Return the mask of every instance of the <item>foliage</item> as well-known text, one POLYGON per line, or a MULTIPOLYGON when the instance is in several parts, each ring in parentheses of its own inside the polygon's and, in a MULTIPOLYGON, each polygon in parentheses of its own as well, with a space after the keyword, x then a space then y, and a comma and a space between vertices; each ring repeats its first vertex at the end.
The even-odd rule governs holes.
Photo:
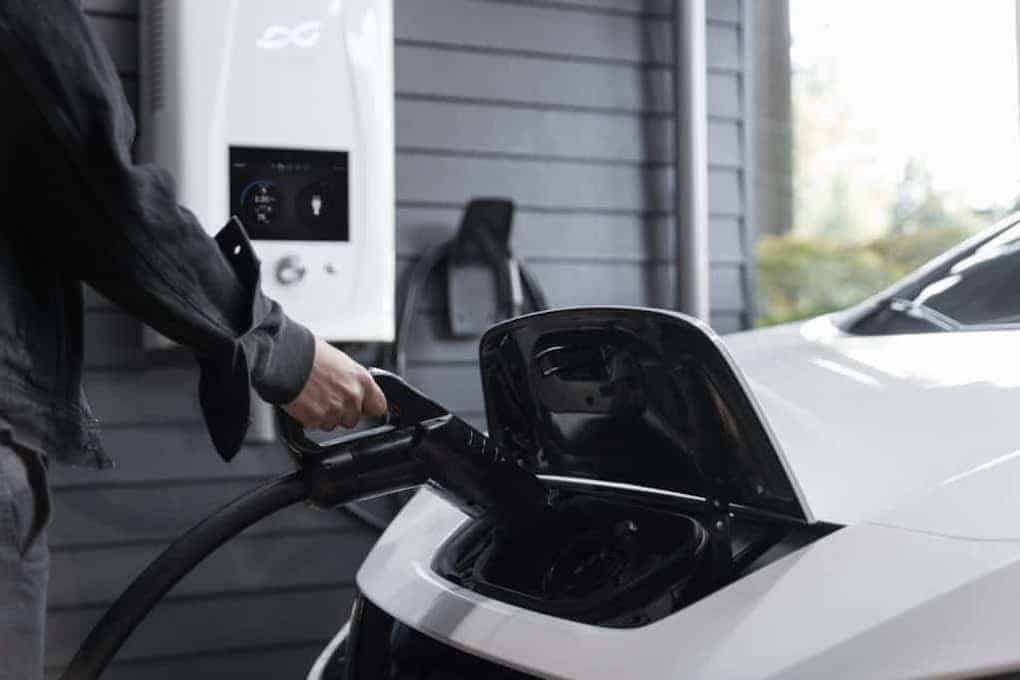
MULTIPOLYGON (((819 42, 814 52, 806 48, 795 61, 792 76, 794 209, 787 233, 761 237, 757 245, 757 325, 769 325, 810 317, 846 308, 885 288, 972 233, 1010 212, 1009 200, 974 206, 961 187, 938 181, 928 163, 928 148, 914 149, 899 143, 894 134, 898 119, 883 109, 868 108, 868 100, 851 96, 853 83, 847 70, 861 54, 832 51, 819 42)), ((931 140, 931 146, 939 148, 940 140, 931 140)))
POLYGON ((763 237, 758 243, 757 272, 758 308, 761 312, 756 324, 763 326, 806 318, 845 308, 888 286, 969 235, 970 229, 949 227, 904 233, 893 233, 862 243, 850 243, 830 237, 785 235, 763 237))

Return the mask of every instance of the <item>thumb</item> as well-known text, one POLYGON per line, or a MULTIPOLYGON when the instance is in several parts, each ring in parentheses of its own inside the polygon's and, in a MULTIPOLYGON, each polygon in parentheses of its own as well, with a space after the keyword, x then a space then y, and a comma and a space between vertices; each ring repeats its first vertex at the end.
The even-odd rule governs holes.
POLYGON ((373 378, 368 377, 366 381, 365 390, 365 394, 362 406, 363 413, 368 416, 375 417, 381 417, 385 415, 388 408, 385 396, 373 378))

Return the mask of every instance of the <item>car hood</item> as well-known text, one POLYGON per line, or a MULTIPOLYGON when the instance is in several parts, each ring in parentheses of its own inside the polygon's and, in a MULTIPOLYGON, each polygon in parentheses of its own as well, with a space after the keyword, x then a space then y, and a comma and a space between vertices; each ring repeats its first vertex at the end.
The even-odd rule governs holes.
MULTIPOLYGON (((1014 330, 883 336, 856 336, 843 333, 829 316, 811 321, 727 336, 724 340, 782 447, 787 463, 815 519, 845 524, 895 517, 898 527, 941 533, 939 527, 953 525, 953 534, 989 536, 988 515, 967 525, 965 498, 974 500, 969 507, 979 507, 989 475, 977 475, 960 484, 963 477, 1004 460, 1020 448, 1020 364, 1015 358, 1020 339, 1014 330), (902 505, 923 511, 899 512, 902 505), (934 502, 936 498, 956 500, 950 503, 934 502)), ((1018 532, 1004 526, 1001 530, 1012 537, 1018 532)))

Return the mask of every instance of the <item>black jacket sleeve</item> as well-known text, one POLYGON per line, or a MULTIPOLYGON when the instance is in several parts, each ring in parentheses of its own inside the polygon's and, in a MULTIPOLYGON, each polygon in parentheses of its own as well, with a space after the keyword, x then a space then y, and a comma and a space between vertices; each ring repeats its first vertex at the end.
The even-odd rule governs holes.
POLYGON ((24 143, 34 145, 49 165, 39 180, 63 219, 44 236, 62 253, 63 267, 168 337, 194 350, 201 367, 199 394, 203 412, 218 451, 228 460, 238 451, 247 428, 250 385, 270 403, 286 403, 296 397, 311 371, 315 340, 307 329, 288 318, 277 303, 261 294, 258 262, 240 223, 234 219, 212 240, 190 212, 177 204, 171 177, 153 165, 135 165, 129 155, 135 132, 134 120, 112 61, 78 5, 71 0, 5 0, 0 5, 0 50, 24 88, 24 97, 39 111, 37 137, 27 134, 24 143))

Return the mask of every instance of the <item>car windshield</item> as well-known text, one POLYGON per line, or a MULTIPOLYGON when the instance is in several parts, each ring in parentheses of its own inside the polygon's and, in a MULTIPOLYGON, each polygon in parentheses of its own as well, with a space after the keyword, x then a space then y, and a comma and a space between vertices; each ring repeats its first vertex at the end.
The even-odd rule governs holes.
POLYGON ((852 333, 873 335, 882 334, 976 330, 1004 328, 1020 328, 1020 224, 1013 220, 1010 224, 973 244, 959 249, 945 262, 937 261, 922 271, 920 276, 911 277, 879 298, 878 302, 870 304, 862 314, 853 315, 846 327, 852 333))

